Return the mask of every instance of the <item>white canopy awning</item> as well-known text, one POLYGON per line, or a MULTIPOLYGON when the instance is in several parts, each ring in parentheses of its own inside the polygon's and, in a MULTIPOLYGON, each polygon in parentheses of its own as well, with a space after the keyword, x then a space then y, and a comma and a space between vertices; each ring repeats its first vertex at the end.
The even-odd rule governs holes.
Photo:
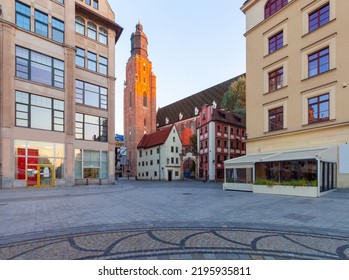
POLYGON ((314 148, 294 150, 281 151, 272 153, 264 153, 249 155, 228 160, 224 162, 226 168, 246 168, 253 167, 255 163, 260 162, 273 162, 277 161, 300 160, 313 159, 320 160, 328 162, 337 162, 337 147, 323 147, 321 148, 314 148))

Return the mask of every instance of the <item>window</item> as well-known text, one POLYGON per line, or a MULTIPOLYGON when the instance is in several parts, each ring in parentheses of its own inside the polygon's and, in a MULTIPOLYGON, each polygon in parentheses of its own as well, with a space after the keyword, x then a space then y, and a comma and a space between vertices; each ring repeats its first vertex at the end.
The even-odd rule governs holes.
POLYGON ((178 151, 178 147, 175 148, 176 152, 177 154, 179 150, 178 151))
POLYGON ((97 28, 95 24, 91 22, 88 22, 88 31, 87 36, 92 39, 94 40, 98 39, 96 38, 97 34, 97 28))
POLYGON ((171 153, 175 152, 174 151, 174 147, 172 145, 171 147, 171 153))
POLYGON ((16 126, 38 129, 49 130, 61 132, 65 131, 64 130, 64 101, 18 91, 16 91, 16 126))
POLYGON ((326 48, 309 55, 308 56, 308 77, 311 77, 320 74, 329 70, 329 47, 326 47, 326 48))
POLYGON ((221 161, 221 155, 217 155, 217 162, 220 163, 221 161))
POLYGON ((106 45, 108 44, 108 35, 107 30, 103 28, 99 28, 99 42, 106 45))
POLYGON ((108 70, 108 59, 104 57, 100 56, 99 57, 99 73, 106 75, 107 75, 108 71, 107 68, 108 70))
POLYGON ((265 8, 265 19, 271 16, 288 4, 288 0, 269 0, 266 5, 265 8))
POLYGON ((157 148, 157 154, 161 153, 160 152, 160 148, 157 148))
POLYGON ((75 31, 80 34, 85 35, 85 20, 82 18, 78 16, 76 16, 75 23, 75 31))
POLYGON ((326 5, 315 11, 310 14, 309 15, 309 32, 311 32, 315 30, 329 22, 330 18, 330 9, 329 4, 326 4, 326 5))
POLYGON ((93 0, 93 7, 98 10, 99 5, 98 0, 93 0))
POLYGON ((217 127, 217 131, 220 132, 221 130, 221 128, 219 124, 217 127))
POLYGON ((77 139, 103 142, 107 142, 108 138, 108 119, 106 118, 88 115, 87 114, 75 113, 75 138, 77 139))
POLYGON ((48 15, 37 10, 35 10, 35 33, 45 37, 48 37, 48 15))
POLYGON ((30 15, 31 17, 30 7, 20 2, 16 1, 16 22, 17 26, 30 31, 31 30, 31 26, 30 15))
POLYGON ((283 68, 281 68, 269 73, 269 92, 274 91, 282 87, 283 85, 283 68))
POLYGON ((154 177, 157 177, 157 171, 154 171, 154 177))
POLYGON ((108 92, 107 88, 102 87, 92 84, 78 80, 76 80, 76 103, 100 108, 105 109, 107 109, 107 106, 108 92))
POLYGON ((174 164, 174 159, 175 158, 171 157, 171 164, 174 164))
POLYGON ((64 0, 55 0, 58 2, 62 4, 64 4, 64 0))
POLYGON ((322 121, 329 120, 329 93, 311 98, 308 99, 308 121, 309 123, 313 123, 322 121))
POLYGON ((64 62, 60 60, 20 47, 16 45, 16 77, 60 88, 64 88, 64 62))
POLYGON ((88 52, 87 61, 87 65, 89 70, 94 71, 96 72, 97 70, 97 55, 95 53, 89 52, 88 52))
POLYGON ((153 163, 153 160, 150 160, 150 164, 152 167, 153 163))
POLYGON ((81 67, 85 67, 85 50, 78 47, 76 47, 76 65, 81 67))
POLYGON ((281 32, 269 38, 269 53, 273 53, 274 52, 282 47, 283 47, 283 31, 281 31, 281 32))
POLYGON ((64 22, 52 17, 52 39, 55 41, 60 43, 64 43, 64 22))
POLYGON ((147 94, 145 91, 143 94, 143 107, 147 107, 147 94))
POLYGON ((217 147, 221 147, 221 142, 219 138, 217 141, 217 147))
POLYGON ((87 5, 91 5, 91 0, 85 0, 85 1, 87 5))
POLYGON ((273 131, 283 129, 283 107, 279 107, 274 109, 269 110, 269 131, 273 131))
POLYGON ((179 160, 180 159, 176 158, 176 164, 179 164, 179 160))
POLYGON ((139 153, 139 157, 142 157, 142 150, 140 150, 139 153))
POLYGON ((88 150, 76 149, 75 152, 75 179, 96 178, 108 178, 108 151, 98 151, 88 150))

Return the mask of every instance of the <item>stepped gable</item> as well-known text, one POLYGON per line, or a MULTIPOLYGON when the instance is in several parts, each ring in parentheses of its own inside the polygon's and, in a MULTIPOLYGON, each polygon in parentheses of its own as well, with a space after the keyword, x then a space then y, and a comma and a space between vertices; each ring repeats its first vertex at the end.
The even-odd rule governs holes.
POLYGON ((157 126, 160 127, 175 123, 181 121, 198 116, 201 109, 205 104, 211 105, 214 101, 219 107, 223 100, 225 94, 228 90, 232 82, 236 81, 239 77, 246 76, 243 74, 216 85, 200 92, 190 96, 171 104, 164 107, 158 109, 157 116, 157 126), (180 115, 183 117, 180 120, 180 115), (197 107, 197 111, 195 110, 197 107))

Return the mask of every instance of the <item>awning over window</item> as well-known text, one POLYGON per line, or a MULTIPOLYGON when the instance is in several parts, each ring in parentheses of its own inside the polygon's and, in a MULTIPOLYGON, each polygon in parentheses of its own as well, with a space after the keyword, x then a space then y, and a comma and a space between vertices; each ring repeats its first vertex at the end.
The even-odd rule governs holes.
POLYGON ((328 162, 337 162, 337 147, 324 147, 322 148, 304 149, 283 151, 271 153, 264 153, 249 155, 228 160, 224 162, 226 168, 240 168, 253 167, 256 162, 266 162, 285 161, 298 160, 311 159, 315 159, 328 162))

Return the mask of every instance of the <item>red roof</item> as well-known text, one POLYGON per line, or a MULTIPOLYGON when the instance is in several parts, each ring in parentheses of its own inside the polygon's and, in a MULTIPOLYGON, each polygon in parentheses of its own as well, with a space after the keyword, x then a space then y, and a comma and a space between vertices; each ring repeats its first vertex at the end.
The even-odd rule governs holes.
POLYGON ((150 134, 144 134, 137 147, 137 149, 145 148, 143 149, 145 149, 164 144, 168 137, 173 127, 173 125, 163 129, 150 134))
POLYGON ((188 146, 192 145, 190 140, 191 138, 194 134, 190 128, 186 127, 183 131, 181 137, 181 141, 183 146, 188 146))

